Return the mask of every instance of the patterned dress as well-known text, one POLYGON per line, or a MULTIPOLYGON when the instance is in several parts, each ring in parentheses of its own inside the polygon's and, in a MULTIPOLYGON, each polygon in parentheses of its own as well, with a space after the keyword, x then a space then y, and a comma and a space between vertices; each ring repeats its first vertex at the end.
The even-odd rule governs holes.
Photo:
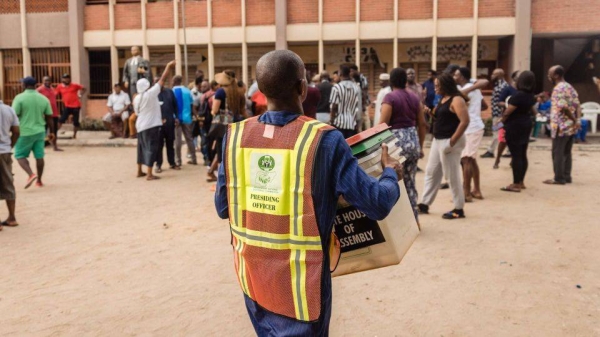
POLYGON ((407 127, 409 128, 392 129, 392 131, 398 139, 396 145, 402 148, 401 155, 406 158, 406 162, 404 162, 404 182, 406 189, 415 217, 418 222, 418 214, 417 207, 418 193, 416 187, 416 181, 417 165, 420 155, 421 149, 416 127, 407 127))

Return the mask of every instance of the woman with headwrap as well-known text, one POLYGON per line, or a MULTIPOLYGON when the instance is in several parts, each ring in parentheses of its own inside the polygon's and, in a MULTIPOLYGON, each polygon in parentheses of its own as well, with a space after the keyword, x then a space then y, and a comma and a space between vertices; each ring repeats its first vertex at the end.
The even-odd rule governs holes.
POLYGON ((166 78, 175 64, 175 61, 171 61, 167 65, 160 79, 150 88, 150 83, 147 79, 143 78, 136 82, 136 87, 138 95, 134 98, 133 105, 137 115, 136 126, 138 139, 137 154, 138 172, 136 177, 146 177, 147 181, 160 179, 152 174, 152 168, 157 161, 160 148, 160 129, 162 125, 162 115, 158 96, 164 83, 166 78), (142 172, 142 165, 147 166, 147 173, 142 172))

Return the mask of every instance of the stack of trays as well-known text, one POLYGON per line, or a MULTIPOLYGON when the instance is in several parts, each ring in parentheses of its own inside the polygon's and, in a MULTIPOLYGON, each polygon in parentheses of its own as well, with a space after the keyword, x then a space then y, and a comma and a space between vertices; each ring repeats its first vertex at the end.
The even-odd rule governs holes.
POLYGON ((385 143, 388 147, 388 152, 390 156, 399 160, 402 164, 406 159, 400 155, 402 148, 396 145, 398 140, 390 130, 386 124, 379 125, 347 139, 347 143, 351 146, 352 153, 358 160, 359 166, 368 174, 377 178, 382 175, 381 156, 381 145, 385 143))

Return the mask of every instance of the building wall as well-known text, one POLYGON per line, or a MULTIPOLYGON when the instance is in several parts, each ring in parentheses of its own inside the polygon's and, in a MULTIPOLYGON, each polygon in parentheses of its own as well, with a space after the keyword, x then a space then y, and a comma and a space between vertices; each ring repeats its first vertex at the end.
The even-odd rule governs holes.
POLYGON ((568 1, 556 0, 532 0, 532 6, 531 10, 532 14, 532 24, 533 34, 554 34, 595 32, 600 34, 600 3, 596 0, 572 0, 568 1))
POLYGON ((250 26, 253 25, 271 25, 275 24, 275 0, 256 0, 252 1, 246 1, 246 24, 250 26))
POLYGON ((431 19, 433 16, 433 1, 411 0, 398 0, 398 16, 400 20, 428 19, 431 19))
POLYGON ((479 17, 511 17, 515 16, 515 0, 479 0, 479 4, 478 11, 479 17))
POLYGON ((213 27, 224 27, 241 26, 241 0, 220 0, 218 1, 212 1, 212 23, 213 27))
MULTIPOLYGON (((187 27, 207 27, 207 8, 206 1, 185 1, 185 18, 187 27)), ((182 28, 183 26, 183 21, 181 18, 181 1, 179 4, 179 27, 182 28)), ((167 1, 167 4, 171 5, 171 14, 173 9, 172 3, 167 1)), ((173 27, 173 24, 170 25, 173 27)))
POLYGON ((394 20, 393 12, 394 8, 394 0, 361 0, 360 5, 360 20, 363 21, 394 20))
MULTIPOLYGON (((160 1, 156 2, 148 3, 146 8, 147 24, 147 29, 174 28, 173 4, 169 1, 160 1)), ((191 19, 187 15, 185 19, 191 19)))
POLYGON ((141 5, 136 3, 122 3, 114 5, 115 19, 115 30, 134 29, 141 29, 141 5))
POLYGON ((30 48, 41 48, 64 47, 69 47, 69 32, 68 12, 55 12, 53 13, 41 13, 27 14, 27 27, 28 43, 30 48), (47 28, 51 26, 51 30, 47 28))
POLYGON ((318 0, 287 0, 287 23, 289 24, 310 23, 314 23, 318 22, 318 0))
MULTIPOLYGON (((25 5, 27 13, 39 13, 62 12, 68 12, 68 0, 54 0, 50 1, 46 0, 26 0, 25 5)), ((8 0, 2 0, 3 2, 8 0)))
POLYGON ((109 30, 109 12, 108 5, 90 5, 84 7, 84 27, 86 31, 97 30, 109 30))
POLYGON ((438 18, 466 18, 473 17, 473 0, 438 0, 438 18))
POLYGON ((0 33, 0 48, 4 49, 21 48, 21 23, 19 14, 5 14, 0 16, 0 32, 11 32, 10 34, 0 33))
POLYGON ((16 14, 20 13, 20 1, 18 0, 3 0, 1 1, 0 2, 0 14, 16 14))
POLYGON ((334 1, 323 1, 323 11, 324 9, 323 18, 323 22, 336 22, 355 21, 355 10, 356 0, 336 0, 334 1))

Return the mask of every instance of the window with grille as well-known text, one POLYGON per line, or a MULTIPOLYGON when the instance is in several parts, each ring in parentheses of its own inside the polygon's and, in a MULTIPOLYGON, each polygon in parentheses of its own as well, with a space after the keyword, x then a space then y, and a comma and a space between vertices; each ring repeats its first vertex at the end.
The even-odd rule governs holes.
POLYGON ((21 49, 9 49, 2 51, 2 55, 4 79, 4 89, 2 95, 2 99, 5 104, 11 105, 14 97, 22 91, 22 86, 20 81, 23 77, 23 58, 21 49))
POLYGON ((90 80, 89 97, 92 99, 96 99, 107 98, 110 94, 112 89, 111 82, 111 63, 110 50, 90 50, 88 54, 89 58, 89 66, 90 80))
MULTIPOLYGON (((36 78, 38 82, 38 84, 42 82, 43 77, 50 76, 53 85, 58 85, 61 81, 62 74, 70 74, 70 59, 69 48, 40 48, 30 50, 32 66, 32 76, 36 78)), ((60 110, 62 110, 63 106, 61 97, 56 101, 60 110)))

